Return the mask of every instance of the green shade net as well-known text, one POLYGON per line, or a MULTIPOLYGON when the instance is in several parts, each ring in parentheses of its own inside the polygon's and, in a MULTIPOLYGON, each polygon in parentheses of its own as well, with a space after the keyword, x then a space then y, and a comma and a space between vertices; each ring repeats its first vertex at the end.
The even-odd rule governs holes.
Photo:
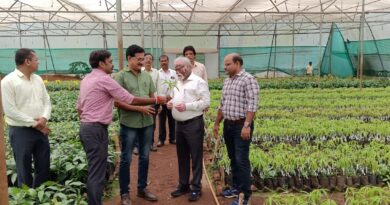
MULTIPOLYGON (((369 76, 390 76, 390 39, 383 39, 381 40, 368 40, 363 42, 364 50, 364 64, 363 74, 369 76)), ((347 44, 348 49, 351 60, 356 71, 358 67, 358 61, 359 49, 360 45, 359 41, 348 41, 347 44)))
MULTIPOLYGON (((45 49, 34 49, 38 56, 40 63, 37 74, 49 73, 68 74, 75 74, 69 71, 70 66, 69 65, 70 63, 78 61, 84 62, 89 65, 89 56, 91 52, 95 50, 99 50, 99 48, 76 48, 72 49, 45 49)), ((15 53, 17 49, 0 49, 0 71, 3 75, 13 71, 16 68, 14 59, 15 53)), ((117 49, 111 48, 106 50, 111 51, 114 65, 114 70, 118 70, 118 61, 119 61, 117 49)), ((125 56, 126 52, 126 49, 124 49, 124 67, 128 64, 125 56)), ((154 49, 154 53, 162 54, 162 49, 154 49)), ((146 48, 144 52, 151 52, 151 48, 146 48)), ((159 65, 157 62, 158 58, 154 57, 155 65, 159 65)))
POLYGON ((235 47, 221 48, 219 56, 220 60, 220 66, 219 70, 222 75, 224 72, 224 58, 227 54, 232 53, 239 53, 242 57, 244 62, 244 66, 245 70, 251 73, 258 73, 268 71, 277 71, 296 76, 305 76, 305 68, 309 61, 312 61, 315 74, 317 70, 320 48, 321 47, 315 46, 278 46, 276 47, 235 47))
POLYGON ((333 75, 339 77, 353 77, 356 71, 353 66, 349 57, 348 50, 345 43, 342 35, 336 24, 332 24, 331 30, 325 50, 321 66, 321 75, 333 75))

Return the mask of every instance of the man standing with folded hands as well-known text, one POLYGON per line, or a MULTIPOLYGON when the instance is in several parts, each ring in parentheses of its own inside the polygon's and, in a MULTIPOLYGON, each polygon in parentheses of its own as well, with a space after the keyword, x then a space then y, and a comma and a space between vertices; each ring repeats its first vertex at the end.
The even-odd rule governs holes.
POLYGON ((171 197, 177 197, 190 192, 189 201, 198 201, 201 195, 201 189, 203 149, 204 125, 203 114, 203 110, 210 106, 210 94, 207 83, 203 79, 192 73, 192 66, 189 60, 184 57, 180 57, 175 60, 174 64, 177 76, 179 80, 174 90, 173 99, 167 103, 167 107, 172 110, 172 115, 176 122, 176 146, 179 169, 179 184, 176 190, 171 193, 171 197), (190 167, 192 163, 192 178, 191 182, 189 181, 190 175, 190 167))

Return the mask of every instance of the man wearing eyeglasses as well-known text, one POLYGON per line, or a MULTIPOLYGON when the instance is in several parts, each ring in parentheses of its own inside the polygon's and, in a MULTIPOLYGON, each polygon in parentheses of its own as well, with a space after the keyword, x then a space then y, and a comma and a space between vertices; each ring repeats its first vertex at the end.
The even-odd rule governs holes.
MULTIPOLYGON (((140 106, 130 105, 125 103, 117 102, 116 105, 119 109, 120 132, 121 148, 119 177, 121 200, 121 205, 127 205, 131 204, 129 193, 130 175, 131 155, 136 139, 138 142, 139 156, 137 192, 137 196, 145 199, 149 201, 158 201, 157 197, 148 190, 147 188, 149 157, 150 148, 152 144, 153 130, 153 115, 155 112, 154 106, 140 106)), ((126 56, 128 63, 128 67, 119 72, 115 77, 115 80, 130 93, 138 97, 153 97, 156 90, 151 76, 146 72, 141 70, 144 62, 144 56, 145 52, 143 48, 137 45, 130 45, 126 51, 126 56)))

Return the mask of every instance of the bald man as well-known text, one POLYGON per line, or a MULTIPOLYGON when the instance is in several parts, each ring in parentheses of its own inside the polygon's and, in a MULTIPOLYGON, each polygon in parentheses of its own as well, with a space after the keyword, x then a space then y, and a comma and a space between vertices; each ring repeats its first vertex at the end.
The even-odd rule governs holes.
MULTIPOLYGON (((237 197, 240 193, 244 193, 243 205, 248 205, 251 194, 251 170, 249 158, 249 149, 254 126, 253 121, 256 112, 258 108, 259 98, 259 86, 255 77, 248 73, 243 68, 243 58, 237 53, 227 54, 224 60, 224 68, 226 73, 229 77, 225 79, 222 91, 222 97, 213 131, 215 138, 218 138, 219 123, 224 120, 223 136, 225 141, 228 153, 231 163, 231 167, 233 179, 233 186, 220 194, 227 198, 237 197)), ((233 205, 239 205, 239 197, 230 204, 233 205)))

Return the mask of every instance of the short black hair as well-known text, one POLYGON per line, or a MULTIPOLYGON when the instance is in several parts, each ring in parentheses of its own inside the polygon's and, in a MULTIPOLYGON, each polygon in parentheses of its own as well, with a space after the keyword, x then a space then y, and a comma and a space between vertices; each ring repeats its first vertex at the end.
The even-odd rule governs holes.
POLYGON ((234 63, 235 63, 239 62, 242 67, 243 63, 243 60, 241 56, 237 54, 232 56, 234 57, 232 59, 234 63))
POLYGON ((153 55, 150 53, 145 53, 144 55, 145 57, 149 55, 153 58, 151 59, 154 59, 153 55))
POLYGON ((109 51, 105 50, 95 50, 97 51, 93 51, 90 53, 89 62, 92 68, 98 68, 99 64, 100 61, 105 62, 106 60, 107 59, 111 57, 111 53, 109 51))
POLYGON ((169 57, 166 55, 164 54, 159 57, 159 62, 161 59, 162 58, 167 58, 168 62, 169 61, 169 57))
POLYGON ((36 53, 35 52, 33 49, 25 48, 20 48, 22 49, 18 49, 15 54, 15 62, 17 66, 24 64, 24 61, 27 59, 31 59, 32 55, 32 53, 36 53))
POLYGON ((144 49, 141 47, 135 44, 131 45, 126 49, 126 59, 127 61, 129 56, 131 57, 135 57, 135 54, 138 53, 145 53, 144 49))
POLYGON ((189 46, 184 47, 183 52, 183 56, 185 56, 185 52, 188 51, 192 51, 195 56, 196 54, 196 52, 193 46, 191 45, 187 45, 189 46))

